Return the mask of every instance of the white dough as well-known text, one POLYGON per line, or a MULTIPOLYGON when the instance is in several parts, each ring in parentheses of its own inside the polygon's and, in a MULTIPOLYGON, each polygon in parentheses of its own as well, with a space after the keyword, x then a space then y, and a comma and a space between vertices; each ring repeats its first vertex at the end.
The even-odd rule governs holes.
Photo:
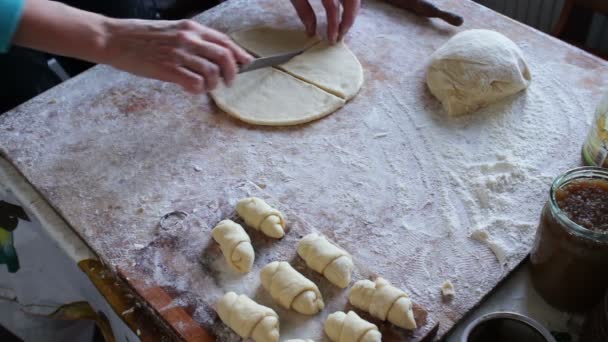
POLYGON ((217 305, 217 311, 220 318, 225 324, 236 332, 240 336, 245 339, 250 338, 257 342, 279 342, 279 321, 278 316, 275 311, 267 307, 258 304, 245 295, 238 295, 233 292, 227 292, 220 300, 217 305))
POLYGON ((242 121, 252 124, 274 126, 284 126, 301 124, 321 118, 332 113, 345 104, 344 100, 308 83, 302 81, 274 68, 263 68, 238 75, 232 87, 228 88, 222 84, 210 94, 217 106, 230 115, 242 121))
POLYGON ((325 323, 324 330, 327 336, 334 342, 380 342, 382 336, 377 327, 377 326, 359 317, 355 312, 351 311, 346 314, 343 312, 339 311, 329 315, 325 323))
POLYGON ((321 293, 315 284, 297 271, 288 262, 279 262, 275 261, 270 263, 263 268, 260 273, 261 281, 264 288, 270 293, 271 297, 286 309, 292 309, 297 312, 308 315, 313 315, 324 309, 324 304, 321 293))
POLYGON ((238 214, 246 223, 250 227, 256 230, 262 231, 266 235, 273 238, 280 238, 284 236, 285 222, 281 213, 277 210, 269 206, 266 202, 259 198, 255 197, 250 197, 239 200, 236 206, 236 210, 238 214))
POLYGON ((308 37, 303 30, 280 30, 262 27, 233 33, 232 37, 237 43, 258 56, 267 56, 302 50, 306 51, 288 62, 275 68, 270 67, 239 74, 231 88, 221 85, 211 93, 211 97, 222 110, 241 120, 252 124, 278 126, 293 125, 309 122, 323 117, 332 113, 341 107, 358 92, 363 82, 363 73, 361 65, 357 59, 343 42, 332 46, 325 42, 319 42, 319 37, 308 37))
POLYGON ((237 223, 230 220, 220 221, 212 231, 212 238, 218 243, 227 262, 236 271, 245 273, 251 270, 254 260, 254 252, 250 238, 243 228, 237 223))
POLYGON ((379 277, 374 282, 367 280, 363 280, 357 281, 353 286, 349 298, 350 303, 354 306, 369 313, 374 317, 383 321, 387 320, 395 325, 405 329, 411 330, 416 329, 416 324, 413 311, 412 303, 405 292, 391 285, 388 281, 379 277))
POLYGON ((363 82, 363 72, 362 67, 358 60, 342 41, 332 46, 326 41, 322 41, 312 47, 302 54, 295 57, 288 62, 280 66, 280 68, 293 75, 303 80, 319 87, 347 101, 355 96, 361 87, 363 82))
POLYGON ((441 101, 447 113, 452 116, 460 115, 471 112, 527 88, 531 80, 531 75, 522 52, 516 44, 503 35, 495 31, 476 29, 461 32, 457 34, 431 55, 426 77, 427 84, 432 94, 441 101))
POLYGON ((441 293, 444 300, 449 300, 453 299, 455 295, 455 291, 454 286, 450 280, 446 280, 441 286, 441 293))
POLYGON ((488 232, 480 229, 477 229, 472 232, 470 236, 471 238, 484 244, 493 252, 502 268, 506 264, 507 260, 507 254, 504 248, 498 243, 492 240, 488 232))
POLYGON ((354 266, 351 255, 342 249, 331 243, 323 236, 315 233, 314 233, 307 235, 299 241, 297 248, 297 252, 305 261, 308 267, 324 275, 332 283, 342 288, 346 288, 350 282, 351 278, 351 273, 354 266))
POLYGON ((265 57, 297 51, 307 49, 320 41, 320 37, 316 35, 310 38, 304 30, 288 30, 265 27, 258 27, 252 29, 244 30, 231 33, 230 35, 235 42, 253 54, 261 57, 265 57))

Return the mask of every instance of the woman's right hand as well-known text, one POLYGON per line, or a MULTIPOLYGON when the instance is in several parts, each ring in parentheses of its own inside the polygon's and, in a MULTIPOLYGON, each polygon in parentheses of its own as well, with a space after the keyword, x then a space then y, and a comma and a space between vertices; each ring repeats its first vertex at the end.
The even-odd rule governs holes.
POLYGON ((111 65, 119 69, 138 75, 178 84, 188 91, 194 93, 210 91, 216 88, 221 78, 228 87, 234 80, 238 72, 239 64, 249 64, 254 58, 231 40, 227 35, 190 20, 168 21, 157 21, 130 19, 110 19, 107 23, 107 29, 99 62, 111 65))

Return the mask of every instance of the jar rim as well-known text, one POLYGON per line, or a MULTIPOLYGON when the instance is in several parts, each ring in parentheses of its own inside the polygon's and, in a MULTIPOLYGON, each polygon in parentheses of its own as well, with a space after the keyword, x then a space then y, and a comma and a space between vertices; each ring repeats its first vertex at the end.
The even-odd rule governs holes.
POLYGON ((586 238, 597 240, 604 242, 608 242, 608 231, 600 232, 591 230, 584 227, 571 220, 558 206, 555 194, 558 189, 563 186, 574 180, 583 179, 603 179, 608 181, 608 169, 600 167, 590 166, 585 166, 571 169, 555 178, 550 189, 550 200, 549 200, 552 213, 563 222, 577 235, 586 238))

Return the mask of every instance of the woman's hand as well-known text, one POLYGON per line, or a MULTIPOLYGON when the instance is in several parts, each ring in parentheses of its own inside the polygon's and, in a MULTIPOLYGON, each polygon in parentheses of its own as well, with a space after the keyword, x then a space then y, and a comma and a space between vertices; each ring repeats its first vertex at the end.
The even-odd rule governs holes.
POLYGON ((225 84, 230 86, 239 70, 239 64, 247 64, 253 59, 248 53, 232 41, 227 35, 201 25, 191 20, 169 21, 153 21, 129 19, 118 19, 109 21, 106 40, 102 62, 123 70, 142 76, 179 84, 186 90, 194 93, 214 90, 222 78, 225 84))
POLYGON ((26 0, 25 6, 21 21, 13 39, 14 44, 55 54, 77 58, 97 63, 108 64, 128 72, 142 76, 179 84, 186 90, 192 92, 212 91, 218 84, 221 78, 229 85, 234 79, 238 71, 238 64, 246 64, 253 60, 251 56, 224 34, 203 26, 192 20, 170 21, 160 21, 129 19, 112 19, 90 12, 80 10, 56 1, 40 0, 26 0))
MULTIPOLYGON (((342 39, 354 23, 357 14, 360 6, 360 0, 321 0, 325 10, 327 18, 327 36, 332 44, 342 39), (340 18, 340 8, 342 5, 342 15, 340 18)), ((308 0, 290 0, 295 8, 309 35, 315 34, 316 30, 316 15, 308 0)))

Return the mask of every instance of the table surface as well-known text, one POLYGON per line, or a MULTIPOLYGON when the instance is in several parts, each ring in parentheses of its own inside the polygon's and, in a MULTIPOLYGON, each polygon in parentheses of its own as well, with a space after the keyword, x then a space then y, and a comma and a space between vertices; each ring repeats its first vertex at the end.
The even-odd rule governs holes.
MULTIPOLYGON (((303 331, 320 331, 323 318, 333 310, 347 309, 346 295, 304 267, 293 249, 300 236, 311 231, 323 232, 353 254, 356 264, 355 278, 385 277, 410 293, 414 301, 430 310, 426 324, 410 336, 387 325, 380 326, 386 340, 421 340, 438 323, 440 337, 475 306, 527 256, 548 185, 554 176, 579 163, 579 152, 604 82, 605 62, 469 1, 437 1, 438 6, 462 14, 466 23, 461 29, 421 18, 376 1, 364 2, 359 19, 346 41, 365 68, 365 83, 359 95, 335 114, 313 123, 289 128, 268 128, 245 125, 220 112, 205 95, 190 96, 172 85, 142 79, 100 65, 0 117, 0 148, 3 156, 15 166, 102 259, 136 290, 146 305, 186 340, 207 339, 214 335, 228 341, 236 339, 218 320, 212 305, 227 289, 243 292, 276 309, 282 317, 282 337, 302 337, 303 331), (490 28, 504 33, 524 49, 534 77, 531 87, 525 92, 464 118, 448 119, 424 85, 425 59, 454 33, 467 28, 490 28), (242 278, 226 270, 219 248, 209 240, 209 230, 221 219, 234 216, 234 202, 245 195, 259 195, 286 212, 291 230, 284 240, 273 242, 252 232, 256 256, 255 271, 242 278), (329 306, 321 315, 308 319, 278 308, 259 286, 257 270, 274 259, 291 260, 296 267, 319 284, 329 306), (187 211, 188 217, 167 229, 158 227, 160 216, 175 210, 187 211), (457 297, 451 302, 442 302, 438 287, 448 278, 456 285, 457 297), (472 231, 487 231, 499 254, 498 260, 489 247, 470 238, 472 231)), ((199 16, 197 20, 225 32, 266 24, 285 28, 300 25, 288 2, 231 0, 199 16)))

